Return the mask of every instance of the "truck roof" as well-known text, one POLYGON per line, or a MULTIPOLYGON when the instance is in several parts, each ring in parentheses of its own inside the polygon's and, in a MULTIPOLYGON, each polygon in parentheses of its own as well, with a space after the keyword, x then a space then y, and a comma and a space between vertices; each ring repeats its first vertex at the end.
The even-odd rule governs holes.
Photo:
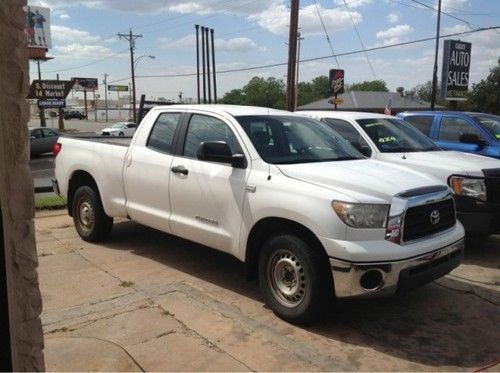
POLYGON ((319 111, 315 110, 313 111, 298 111, 297 113, 304 115, 310 115, 318 117, 329 118, 338 118, 340 119, 345 118, 357 120, 358 119, 386 118, 393 119, 395 117, 383 114, 366 112, 346 111, 319 111))
POLYGON ((219 104, 191 104, 189 105, 174 105, 156 106, 150 111, 166 110, 170 110, 174 109, 181 110, 188 110, 193 109, 200 110, 204 110, 208 112, 222 114, 226 113, 233 116, 256 115, 268 115, 272 114, 277 115, 293 115, 293 113, 287 111, 267 108, 254 106, 231 105, 219 104))

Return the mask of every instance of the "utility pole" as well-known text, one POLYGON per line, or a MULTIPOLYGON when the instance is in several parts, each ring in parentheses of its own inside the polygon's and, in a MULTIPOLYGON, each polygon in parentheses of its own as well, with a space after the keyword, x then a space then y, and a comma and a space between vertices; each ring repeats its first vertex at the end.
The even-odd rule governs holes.
POLYGON ((301 37, 301 33, 299 31, 298 36, 298 40, 297 59, 296 78, 296 82, 295 101, 295 108, 297 108, 298 104, 298 97, 299 91, 298 93, 299 76, 300 56, 301 39, 302 41, 305 38, 301 37))
POLYGON ((441 0, 439 0, 438 3, 437 27, 436 33, 435 56, 434 60, 433 75, 432 85, 431 104, 431 109, 433 112, 435 108, 435 104, 437 89, 437 84, 438 56, 439 48, 440 28, 441 6, 441 0))
POLYGON ((136 122, 136 92, 135 75, 134 58, 135 40, 142 37, 142 35, 134 35, 130 29, 129 34, 123 34, 119 33, 118 36, 122 39, 128 40, 130 45, 131 65, 132 87, 132 93, 133 117, 133 121, 136 122))
POLYGON ((298 36, 299 1, 300 0, 291 0, 290 28, 289 33, 289 50, 288 63, 287 82, 287 86, 286 107, 288 111, 295 111, 296 79, 297 50, 298 36))
POLYGON ((108 92, 107 81, 107 77, 109 76, 106 72, 104 75, 104 80, 103 82, 105 86, 105 119, 107 123, 108 121, 108 92))
MULTIPOLYGON (((39 108, 40 123, 41 127, 46 127, 46 123, 45 112, 44 108, 39 108)), ((41 82, 41 75, 40 60, 37 60, 38 74, 38 78, 41 82)))
POLYGON ((215 55, 214 36, 214 29, 210 29, 211 35, 212 58, 212 65, 213 79, 214 99, 214 103, 218 104, 217 103, 217 85, 216 72, 215 55))
POLYGON ((207 27, 205 28, 206 40, 205 38, 206 44, 206 57, 207 77, 207 81, 208 99, 208 103, 211 104, 212 103, 211 94, 211 85, 210 64, 210 59, 209 38, 209 28, 207 27))
POLYGON ((206 95, 206 74, 205 53, 205 28, 203 25, 201 28, 201 33, 202 39, 201 43, 202 45, 202 71, 203 85, 202 83, 203 89, 203 104, 207 104, 206 95))
POLYGON ((199 104, 201 103, 200 86, 200 69, 199 50, 199 25, 195 25, 196 33, 196 50, 197 70, 197 103, 199 104))

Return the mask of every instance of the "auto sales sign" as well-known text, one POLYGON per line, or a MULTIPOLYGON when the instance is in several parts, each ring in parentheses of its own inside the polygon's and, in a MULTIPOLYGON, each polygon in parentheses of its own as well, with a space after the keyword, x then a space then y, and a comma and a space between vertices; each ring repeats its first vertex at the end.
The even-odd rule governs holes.
POLYGON ((442 99, 451 100, 466 100, 468 91, 469 79, 469 74, 471 58, 471 43, 454 40, 445 40, 443 54, 442 76, 441 95, 442 99))

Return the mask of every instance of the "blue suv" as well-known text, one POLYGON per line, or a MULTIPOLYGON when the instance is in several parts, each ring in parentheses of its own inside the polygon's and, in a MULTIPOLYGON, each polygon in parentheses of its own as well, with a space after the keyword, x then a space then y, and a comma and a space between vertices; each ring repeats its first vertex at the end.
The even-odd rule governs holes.
POLYGON ((436 142, 443 149, 460 151, 488 156, 500 159, 500 116, 488 114, 467 112, 437 111, 423 111, 421 112, 404 112, 396 115, 409 123, 436 142))

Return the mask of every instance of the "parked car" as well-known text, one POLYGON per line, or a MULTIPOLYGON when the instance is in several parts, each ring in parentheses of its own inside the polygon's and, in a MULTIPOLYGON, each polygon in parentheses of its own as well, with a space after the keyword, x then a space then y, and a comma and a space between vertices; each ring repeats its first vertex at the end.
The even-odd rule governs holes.
POLYGON ((83 120, 81 119, 86 119, 86 116, 84 112, 83 111, 75 110, 70 110, 68 111, 64 111, 64 119, 68 120, 71 119, 78 119, 83 120))
POLYGON ((59 134, 54 130, 49 128, 43 127, 37 128, 29 128, 30 136, 30 148, 31 156, 43 154, 52 152, 54 144, 58 142, 59 134))
POLYGON ((434 140, 440 147, 446 150, 454 150, 483 155, 500 159, 500 116, 488 114, 468 112, 456 112, 437 111, 433 112, 404 112, 397 115, 408 122, 427 136, 434 140))
POLYGON ((111 127, 103 129, 101 134, 105 136, 133 136, 135 132, 138 125, 136 123, 130 122, 121 122, 115 124, 111 127))
POLYGON ((458 266, 463 254, 464 227, 456 220, 451 189, 437 179, 402 166, 366 159, 336 133, 319 122, 293 113, 265 108, 217 105, 155 106, 144 119, 127 148, 122 139, 62 137, 56 147, 54 191, 68 199, 68 211, 81 238, 93 242, 106 239, 112 229, 114 218, 128 218, 141 224, 229 253, 245 263, 248 277, 257 276, 266 302, 275 313, 286 320, 300 323, 314 320, 327 310, 333 295, 339 298, 389 295, 439 278, 458 266))
POLYGON ((444 151, 431 140, 413 127, 400 119, 395 117, 379 114, 356 112, 322 111, 305 111, 300 113, 320 120, 339 133, 362 153, 368 157, 395 164, 404 165, 415 170, 433 175, 449 185, 454 191, 458 218, 462 223, 466 231, 472 235, 488 235, 500 232, 500 160, 482 156, 453 151, 444 151))

